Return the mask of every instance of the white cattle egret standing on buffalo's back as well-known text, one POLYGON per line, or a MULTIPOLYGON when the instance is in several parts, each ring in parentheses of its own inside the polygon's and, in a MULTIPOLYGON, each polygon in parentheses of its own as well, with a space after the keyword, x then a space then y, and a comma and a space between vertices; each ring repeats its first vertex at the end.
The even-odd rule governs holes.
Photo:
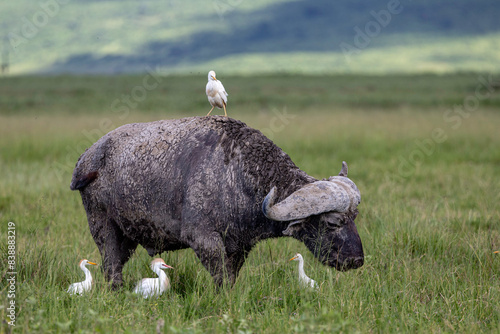
POLYGON ((168 269, 166 268, 175 269, 170 266, 165 264, 164 260, 160 258, 155 258, 151 263, 151 268, 158 276, 158 278, 147 278, 140 280, 134 290, 134 293, 140 294, 145 298, 161 295, 164 291, 170 287, 170 283, 169 279, 166 274, 162 269, 168 269))
POLYGON ((224 108, 225 116, 227 116, 226 108, 227 102, 227 97, 228 95, 224 87, 220 81, 216 79, 216 74, 212 69, 208 74, 208 82, 206 86, 206 93, 209 101, 212 106, 212 108, 207 115, 208 116, 216 106, 220 109, 224 108))
POLYGON ((304 261, 302 255, 298 253, 296 253, 294 257, 290 259, 290 261, 294 260, 295 261, 299 261, 298 267, 299 273, 299 283, 303 286, 307 287, 316 288, 318 287, 317 283, 312 279, 307 276, 304 271, 304 261))
POLYGON ((85 292, 90 290, 92 286, 92 277, 90 272, 86 267, 86 265, 90 264, 91 265, 98 265, 95 263, 84 259, 80 261, 79 266, 81 269, 85 274, 85 280, 81 282, 71 284, 68 289, 67 292, 71 294, 82 294, 85 292))

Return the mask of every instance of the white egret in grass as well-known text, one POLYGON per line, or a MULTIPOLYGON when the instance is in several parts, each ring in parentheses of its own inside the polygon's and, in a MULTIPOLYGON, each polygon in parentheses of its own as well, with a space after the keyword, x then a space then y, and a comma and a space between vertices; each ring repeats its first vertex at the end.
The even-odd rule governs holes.
POLYGON ((208 116, 216 106, 220 109, 224 108, 225 116, 227 116, 226 108, 227 102, 227 97, 228 95, 223 85, 220 81, 216 79, 216 74, 212 69, 208 74, 208 82, 206 86, 206 92, 208 100, 212 106, 212 108, 207 115, 208 116))
POLYGON ((164 260, 160 258, 155 258, 151 263, 151 268, 158 276, 158 278, 145 278, 138 282, 138 283, 134 290, 134 293, 141 294, 145 298, 162 295, 161 294, 170 287, 170 282, 168 277, 162 269, 175 269, 167 264, 165 264, 164 260))
POLYGON ((70 294, 82 294, 87 291, 91 290, 92 284, 92 277, 91 272, 85 267, 88 265, 97 265, 96 263, 88 261, 87 259, 84 259, 80 261, 79 266, 81 269, 85 274, 85 280, 81 282, 71 284, 68 289, 67 292, 70 294))
POLYGON ((299 262, 298 266, 299 276, 299 282, 302 286, 307 287, 316 288, 318 287, 317 282, 307 276, 304 271, 304 261, 302 255, 298 253, 296 253, 294 257, 289 260, 290 261, 297 261, 299 262))

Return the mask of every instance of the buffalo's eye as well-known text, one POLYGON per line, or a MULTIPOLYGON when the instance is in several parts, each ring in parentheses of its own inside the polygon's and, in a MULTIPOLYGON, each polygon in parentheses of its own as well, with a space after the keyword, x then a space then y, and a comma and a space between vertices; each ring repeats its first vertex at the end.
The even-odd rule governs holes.
POLYGON ((334 212, 329 212, 331 213, 326 213, 322 215, 321 220, 323 222, 329 227, 334 228, 338 228, 344 225, 344 215, 334 212))

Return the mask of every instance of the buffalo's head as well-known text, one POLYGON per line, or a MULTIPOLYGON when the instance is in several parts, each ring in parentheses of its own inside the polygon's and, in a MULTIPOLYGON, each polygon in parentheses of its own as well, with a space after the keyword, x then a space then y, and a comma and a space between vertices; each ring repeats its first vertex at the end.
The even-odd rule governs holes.
POLYGON ((362 245, 354 221, 358 213, 357 207, 361 200, 360 193, 354 182, 347 178, 347 164, 343 161, 343 166, 339 176, 334 176, 326 180, 313 182, 302 187, 278 203, 274 203, 276 198, 276 187, 272 188, 263 201, 262 209, 265 216, 269 219, 288 223, 287 228, 283 231, 283 235, 291 236, 302 241, 321 262, 342 271, 359 268, 364 264, 364 257, 362 245))

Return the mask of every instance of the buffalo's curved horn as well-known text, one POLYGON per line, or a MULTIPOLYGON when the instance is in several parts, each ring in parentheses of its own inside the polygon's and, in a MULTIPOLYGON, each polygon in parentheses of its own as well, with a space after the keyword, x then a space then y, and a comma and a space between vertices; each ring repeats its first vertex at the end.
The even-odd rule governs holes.
POLYGON ((361 197, 360 192, 354 182, 347 178, 348 170, 347 164, 344 160, 342 163, 342 168, 338 176, 332 176, 327 180, 337 184, 342 187, 348 192, 351 199, 351 203, 350 208, 356 208, 361 201, 361 197))
POLYGON ((360 203, 361 201, 361 195, 359 190, 353 181, 346 177, 340 176, 334 176, 329 178, 329 181, 334 183, 338 185, 344 189, 349 195, 350 201, 351 199, 350 206, 348 206, 352 209, 356 208, 360 203))
POLYGON ((264 200, 262 208, 264 215, 271 220, 280 221, 289 221, 302 219, 312 215, 316 215, 321 213, 330 211, 345 212, 350 208, 352 201, 346 187, 338 184, 340 182, 320 181, 316 181, 302 187, 280 202, 274 205, 276 188, 274 186, 264 200))

